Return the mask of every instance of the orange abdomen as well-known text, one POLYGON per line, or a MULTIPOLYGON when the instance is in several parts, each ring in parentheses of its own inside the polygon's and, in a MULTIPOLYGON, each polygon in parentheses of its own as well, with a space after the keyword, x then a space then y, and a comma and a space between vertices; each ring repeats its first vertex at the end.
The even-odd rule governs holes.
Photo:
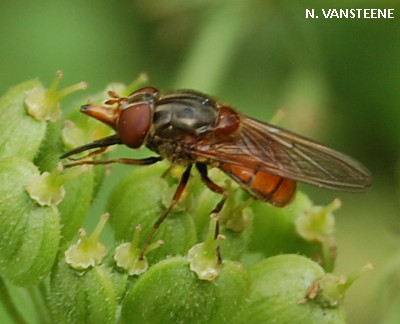
POLYGON ((245 189, 255 198, 272 204, 276 206, 284 206, 290 202, 293 198, 296 190, 296 182, 292 180, 287 179, 261 171, 259 171, 228 163, 222 163, 219 168, 241 185, 245 189))

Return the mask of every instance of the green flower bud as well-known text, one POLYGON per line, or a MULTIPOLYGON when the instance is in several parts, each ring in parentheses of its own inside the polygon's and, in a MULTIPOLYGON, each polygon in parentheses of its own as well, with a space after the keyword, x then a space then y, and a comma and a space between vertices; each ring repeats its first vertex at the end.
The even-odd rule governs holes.
POLYGON ((62 113, 59 104, 59 100, 69 94, 78 90, 87 88, 87 83, 83 82, 77 84, 64 89, 60 91, 57 91, 58 86, 63 76, 62 72, 58 71, 55 79, 49 89, 46 89, 41 86, 35 87, 27 91, 25 102, 28 113, 36 119, 40 121, 43 120, 55 122, 61 117, 62 113))
POLYGON ((113 279, 109 269, 103 266, 96 266, 92 267, 86 271, 78 272, 65 263, 62 258, 53 271, 50 284, 50 290, 48 299, 54 323, 85 323, 89 324, 108 323, 115 323, 116 317, 116 299, 113 284, 113 279))
POLYGON ((222 265, 218 259, 217 252, 218 247, 219 249, 220 243, 226 238, 219 234, 216 238, 215 236, 217 225, 217 215, 212 215, 211 217, 208 237, 206 238, 205 242, 194 245, 188 252, 188 258, 190 262, 190 269, 196 273, 199 279, 212 281, 220 274, 222 269, 222 265))
POLYGON ((39 121, 28 114, 25 105, 25 100, 27 96, 27 92, 38 87, 42 87, 41 83, 37 80, 31 80, 20 84, 10 89, 0 100, 0 110, 2 114, 2 118, 0 118, 0 158, 11 156, 19 156, 32 161, 45 135, 46 129, 46 124, 44 120, 39 121))
POLYGON ((28 180, 27 184, 26 189, 32 199, 34 199, 39 205, 44 206, 55 206, 59 204, 64 198, 65 194, 65 190, 63 186, 64 180, 65 177, 60 175, 60 170, 56 170, 51 173, 45 172, 39 175, 39 174, 32 175, 28 180))
POLYGON ((148 269, 148 262, 145 256, 146 254, 160 246, 164 245, 164 241, 158 241, 154 243, 149 245, 146 249, 142 258, 141 257, 142 249, 138 246, 139 240, 139 235, 142 229, 141 225, 137 225, 133 238, 131 243, 123 243, 117 246, 115 252, 114 259, 118 267, 125 269, 129 275, 139 275, 144 272, 148 269))
POLYGON ((0 233, 0 271, 7 279, 18 285, 25 286, 36 284, 48 274, 54 262, 59 243, 59 236, 60 228, 58 211, 53 205, 47 206, 41 206, 27 193, 26 188, 31 179, 40 177, 39 172, 33 164, 23 159, 14 157, 0 160, 0 233))
POLYGON ((59 106, 59 100, 66 95, 72 92, 87 87, 83 82, 78 84, 57 92, 56 88, 61 77, 60 72, 50 89, 45 89, 41 83, 37 80, 31 80, 20 84, 10 89, 0 100, 0 109, 2 113, 2 117, 0 121, 0 157, 15 156, 19 156, 29 160, 33 160, 46 134, 47 121, 55 121, 62 115, 59 106))
POLYGON ((340 199, 336 199, 326 206, 312 206, 305 209, 295 222, 297 231, 301 237, 308 241, 315 242, 321 245, 321 253, 325 270, 329 272, 333 270, 334 265, 334 261, 336 257, 336 243, 333 235, 335 227, 335 223, 334 216, 332 212, 341 206, 340 199))
POLYGON ((309 293, 310 289, 316 281, 325 275, 324 270, 316 263, 307 258, 297 255, 279 255, 261 261, 249 268, 249 273, 251 285, 250 290, 250 295, 248 299, 248 304, 241 316, 242 320, 248 323, 267 323, 282 324, 286 323, 307 324, 336 324, 345 323, 344 309, 340 306, 332 307, 314 300, 308 300, 304 303, 304 299, 309 293))
POLYGON ((235 262, 226 262, 219 277, 213 281, 199 280, 195 274, 189 269, 188 261, 180 256, 162 261, 153 266, 138 279, 134 286, 130 288, 122 304, 121 317, 121 323, 164 323, 226 323, 231 322, 245 303, 248 291, 247 275, 241 265, 235 262))
POLYGON ((305 210, 303 214, 296 220, 296 226, 297 230, 301 236, 310 241, 324 241, 326 237, 330 238, 333 234, 335 221, 332 212, 340 207, 341 204, 339 199, 335 199, 334 201, 326 206, 313 206, 305 210))
POLYGON ((373 265, 370 263, 364 266, 364 267, 348 276, 340 276, 334 275, 330 273, 325 274, 321 277, 315 280, 308 290, 306 295, 304 299, 304 303, 310 300, 314 300, 318 303, 323 307, 336 307, 341 305, 343 301, 345 293, 348 289, 357 279, 368 271, 373 270, 373 265))
POLYGON ((65 252, 65 261, 73 268, 77 270, 83 270, 101 263, 106 254, 106 248, 103 244, 98 241, 100 235, 103 229, 105 224, 109 218, 109 214, 103 214, 92 235, 88 238, 85 230, 81 229, 79 232, 80 238, 77 243, 69 247, 65 252))

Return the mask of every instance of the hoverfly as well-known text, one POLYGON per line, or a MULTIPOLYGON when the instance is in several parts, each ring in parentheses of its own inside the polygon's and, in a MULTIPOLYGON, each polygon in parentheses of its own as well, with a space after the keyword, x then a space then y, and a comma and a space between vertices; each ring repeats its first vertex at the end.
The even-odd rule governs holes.
POLYGON ((212 181, 207 174, 208 167, 217 167, 234 180, 253 197, 276 206, 285 206, 293 199, 298 181, 329 189, 356 192, 366 191, 372 184, 371 174, 361 163, 346 155, 297 134, 243 115, 229 106, 201 93, 190 90, 182 90, 163 93, 152 87, 146 87, 132 93, 126 98, 120 97, 113 92, 109 92, 111 99, 105 102, 105 106, 90 104, 81 106, 81 112, 95 118, 113 128, 116 134, 76 148, 64 154, 60 158, 67 158, 84 151, 98 148, 87 156, 93 156, 105 151, 110 145, 123 144, 131 148, 138 148, 144 145, 159 155, 142 159, 123 158, 104 160, 88 160, 82 157, 65 167, 86 164, 104 164, 117 163, 137 165, 148 165, 167 159, 173 164, 186 166, 169 207, 157 220, 142 250, 141 257, 155 232, 171 210, 179 200, 189 179, 192 166, 197 168, 204 184, 211 190, 222 195, 222 200, 212 212, 217 214, 222 208, 227 196, 227 191, 212 181))

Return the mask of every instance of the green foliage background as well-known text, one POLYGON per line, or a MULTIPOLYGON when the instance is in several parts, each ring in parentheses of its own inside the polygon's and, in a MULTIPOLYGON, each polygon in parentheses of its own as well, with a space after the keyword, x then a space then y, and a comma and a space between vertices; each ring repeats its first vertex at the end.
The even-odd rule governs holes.
MULTIPOLYGON (((364 276, 351 288, 346 297, 346 306, 349 323, 377 323, 385 309, 382 303, 382 286, 387 266, 399 251, 399 203, 400 53, 400 6, 398 1, 324 1, 324 8, 395 8, 395 19, 322 19, 305 19, 305 10, 314 8, 318 13, 321 1, 211 0, 96 1, 92 0, 49 1, 16 1, 3 0, 0 5, 0 94, 11 86, 36 76, 49 85, 57 69, 64 71, 66 85, 85 79, 90 85, 93 94, 112 81, 131 82, 140 72, 147 71, 150 76, 150 84, 161 89, 192 88, 209 93, 226 101, 248 115, 268 121, 279 108, 284 108, 286 114, 280 125, 334 147, 355 157, 368 166, 374 175, 374 186, 369 193, 357 195, 338 193, 301 186, 317 204, 324 204, 339 196, 344 205, 337 215, 337 234, 339 249, 337 273, 349 273, 371 260, 376 266, 376 270, 364 276)), ((117 179, 130 170, 127 166, 117 169, 117 177, 108 180, 92 212, 96 219, 104 205, 101 198, 117 179)), ((82 92, 67 99, 79 104, 86 102, 88 95, 82 92)))

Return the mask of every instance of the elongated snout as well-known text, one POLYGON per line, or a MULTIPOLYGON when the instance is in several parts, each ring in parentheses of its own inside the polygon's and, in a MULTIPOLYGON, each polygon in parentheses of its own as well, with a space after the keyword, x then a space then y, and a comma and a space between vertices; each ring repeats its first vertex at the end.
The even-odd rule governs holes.
POLYGON ((87 104, 81 107, 80 111, 85 114, 90 116, 108 125, 114 129, 116 129, 116 127, 121 111, 122 110, 103 106, 99 105, 87 104))

